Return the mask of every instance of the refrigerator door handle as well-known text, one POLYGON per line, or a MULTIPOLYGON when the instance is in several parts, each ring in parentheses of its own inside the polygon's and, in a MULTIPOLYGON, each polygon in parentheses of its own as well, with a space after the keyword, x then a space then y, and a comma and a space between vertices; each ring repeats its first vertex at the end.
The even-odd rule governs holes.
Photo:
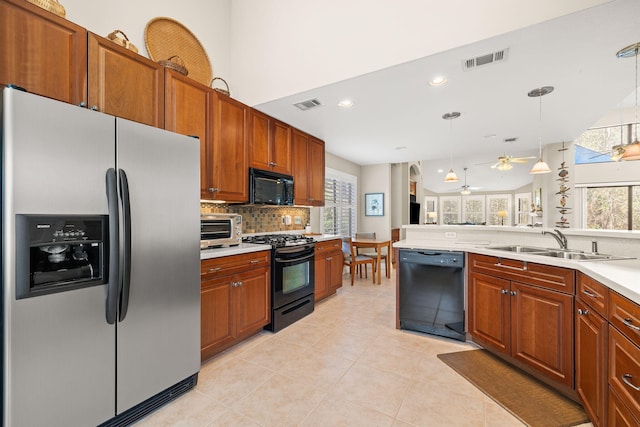
POLYGON ((119 316, 119 322, 123 321, 126 316, 128 308, 130 284, 131 272, 131 216, 129 190, 127 175, 123 169, 119 169, 120 187, 120 191, 122 203, 123 219, 123 245, 122 276, 121 275, 122 284, 120 293, 119 316))
POLYGON ((108 206, 109 228, 109 267, 108 272, 109 276, 107 285, 106 306, 105 310, 106 314, 106 320, 108 324, 114 324, 117 316, 117 305, 119 289, 119 217, 118 207, 117 184, 115 169, 111 168, 106 171, 106 189, 108 206))

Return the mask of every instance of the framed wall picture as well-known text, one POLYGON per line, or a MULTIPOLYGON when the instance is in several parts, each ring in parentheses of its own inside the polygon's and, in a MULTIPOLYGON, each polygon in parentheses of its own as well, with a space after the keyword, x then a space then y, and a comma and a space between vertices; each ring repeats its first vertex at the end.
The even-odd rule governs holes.
POLYGON ((365 193, 365 216, 384 216, 384 193, 365 193))

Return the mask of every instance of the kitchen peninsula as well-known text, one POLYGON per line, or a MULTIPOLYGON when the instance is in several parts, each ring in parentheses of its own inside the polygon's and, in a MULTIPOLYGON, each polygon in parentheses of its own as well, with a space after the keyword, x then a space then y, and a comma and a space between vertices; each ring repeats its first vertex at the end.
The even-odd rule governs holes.
MULTIPOLYGON (((640 234, 632 231, 602 231, 566 229, 554 240, 537 228, 466 226, 417 226, 404 226, 407 238, 393 245, 400 266, 410 258, 404 251, 426 255, 465 251, 465 282, 464 293, 465 321, 467 338, 508 362, 534 376, 569 397, 581 401, 594 426, 617 425, 620 417, 629 420, 640 417, 640 390, 633 381, 640 376, 640 286, 637 279, 640 272, 640 234)), ((406 287, 399 275, 396 284, 397 305, 396 328, 402 328, 400 312, 402 291, 406 287)), ((421 286, 430 286, 426 277, 421 286)))

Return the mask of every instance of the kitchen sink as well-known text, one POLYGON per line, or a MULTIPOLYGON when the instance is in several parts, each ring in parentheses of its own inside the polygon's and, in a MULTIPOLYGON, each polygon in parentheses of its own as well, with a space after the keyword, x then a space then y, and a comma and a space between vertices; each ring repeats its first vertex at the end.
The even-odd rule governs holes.
POLYGON ((550 250, 547 248, 543 248, 526 246, 516 245, 510 245, 508 246, 503 246, 487 247, 487 249, 506 251, 510 252, 523 253, 545 252, 550 250))
POLYGON ((487 249, 497 250, 515 253, 526 253, 530 255, 553 257, 577 261, 617 260, 634 259, 633 257, 618 256, 606 254, 592 253, 585 253, 581 251, 573 250, 554 249, 517 245, 508 245, 506 246, 501 246, 487 247, 487 249))

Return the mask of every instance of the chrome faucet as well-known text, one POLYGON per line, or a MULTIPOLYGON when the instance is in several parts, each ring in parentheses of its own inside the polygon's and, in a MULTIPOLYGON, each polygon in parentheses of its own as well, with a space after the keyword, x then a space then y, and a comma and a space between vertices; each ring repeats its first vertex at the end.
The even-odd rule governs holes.
POLYGON ((548 231, 542 231, 542 234, 548 234, 555 238, 559 245, 561 249, 567 249, 567 239, 565 235, 557 229, 554 229, 554 232, 548 231))

